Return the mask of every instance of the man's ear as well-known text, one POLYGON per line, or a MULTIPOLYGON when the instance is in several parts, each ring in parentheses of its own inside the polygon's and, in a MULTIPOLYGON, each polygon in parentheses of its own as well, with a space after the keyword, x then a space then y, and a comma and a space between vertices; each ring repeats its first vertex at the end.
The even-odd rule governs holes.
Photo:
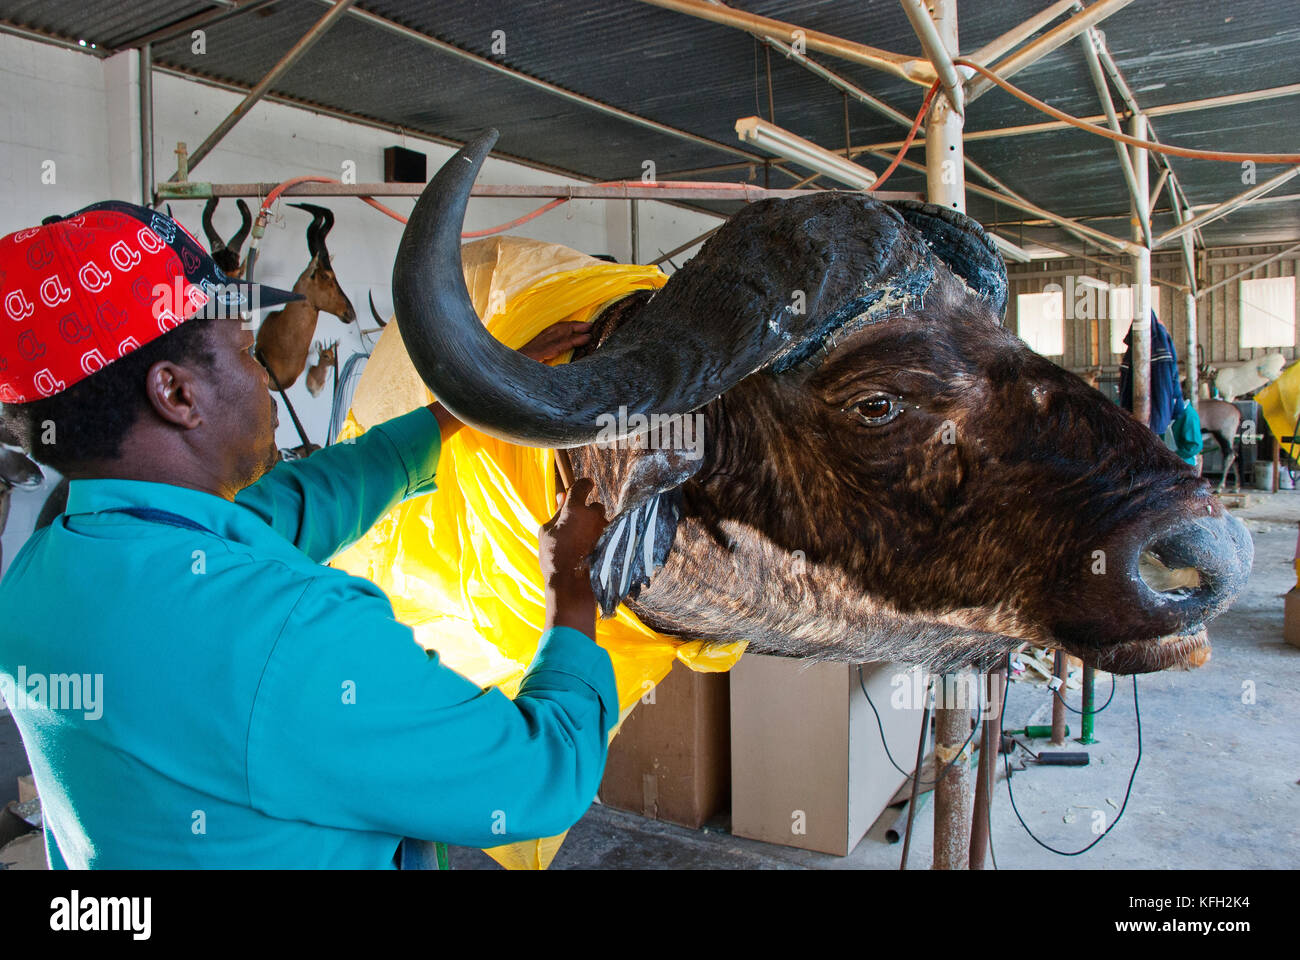
POLYGON ((202 417, 198 407, 195 377, 192 370, 169 361, 161 361, 149 367, 145 382, 146 394, 153 409, 163 420, 191 430, 201 425, 202 417))

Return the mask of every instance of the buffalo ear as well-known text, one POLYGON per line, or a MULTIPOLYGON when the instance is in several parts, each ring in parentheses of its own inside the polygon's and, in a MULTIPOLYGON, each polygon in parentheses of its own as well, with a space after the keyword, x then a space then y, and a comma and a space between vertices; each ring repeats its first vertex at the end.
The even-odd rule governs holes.
POLYGON ((611 617, 624 599, 637 597, 642 587, 648 586, 655 572, 664 565, 673 546, 682 508, 682 484, 697 472, 703 460, 685 450, 628 448, 626 440, 612 448, 584 447, 570 451, 576 476, 592 477, 596 488, 595 498, 606 506, 610 521, 589 558, 592 587, 603 617, 611 617))
POLYGON ((1008 296, 1008 280, 1002 255, 978 222, 957 211, 937 205, 910 200, 898 200, 890 204, 923 238, 937 257, 969 287, 989 303, 1000 323, 1004 317, 1008 296))

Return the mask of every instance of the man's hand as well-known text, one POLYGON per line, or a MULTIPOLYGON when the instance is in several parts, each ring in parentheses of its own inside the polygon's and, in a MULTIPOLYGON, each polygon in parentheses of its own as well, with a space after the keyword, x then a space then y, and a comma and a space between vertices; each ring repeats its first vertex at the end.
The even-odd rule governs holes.
POLYGON ((545 584, 546 604, 546 627, 565 626, 576 629, 594 639, 595 627, 595 601, 590 582, 588 558, 606 525, 603 506, 597 502, 589 505, 587 501, 595 488, 590 478, 579 478, 568 492, 560 495, 561 508, 539 531, 539 559, 545 584))
POLYGON ((545 361, 589 342, 592 324, 583 322, 558 322, 547 328, 522 347, 519 352, 536 361, 545 361))

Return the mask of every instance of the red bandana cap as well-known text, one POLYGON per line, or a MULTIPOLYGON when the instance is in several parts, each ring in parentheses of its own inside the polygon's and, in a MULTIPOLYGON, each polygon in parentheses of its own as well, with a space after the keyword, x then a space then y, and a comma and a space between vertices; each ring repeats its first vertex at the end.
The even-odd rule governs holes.
POLYGON ((43 225, 0 237, 0 403, 19 404, 56 394, 195 316, 239 318, 252 311, 301 299, 301 295, 257 284, 231 281, 218 267, 201 243, 174 219, 143 206, 117 201, 93 204, 65 218, 50 218, 43 225))

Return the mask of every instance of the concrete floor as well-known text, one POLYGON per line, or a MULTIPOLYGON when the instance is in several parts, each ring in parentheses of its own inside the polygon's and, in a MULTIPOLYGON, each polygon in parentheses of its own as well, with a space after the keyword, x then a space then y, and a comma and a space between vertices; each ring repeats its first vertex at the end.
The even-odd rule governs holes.
MULTIPOLYGON (((1213 658, 1201 670, 1148 675, 1139 679, 1143 756, 1123 821, 1091 851, 1078 857, 1059 857, 1038 846, 1015 820, 1001 769, 992 813, 994 850, 1001 868, 1294 868, 1300 853, 1300 650, 1282 642, 1283 594, 1296 582, 1292 563, 1300 518, 1300 493, 1252 494, 1255 504, 1238 512, 1255 535, 1256 559, 1250 583, 1233 608, 1212 624, 1213 658), (1253 687, 1255 703, 1242 702, 1247 687, 1253 687)), ((726 832, 724 821, 698 832, 595 805, 570 833, 552 869, 896 869, 902 846, 884 843, 879 822, 848 857, 842 858, 736 838, 726 832)), ((1089 768, 1032 767, 1014 774, 1012 784, 1022 817, 1043 841, 1062 850, 1077 850, 1091 841, 1094 811, 1102 811, 1109 824, 1122 803, 1137 747, 1132 682, 1122 678, 1110 708, 1100 715, 1089 768)), ((1050 699, 1041 685, 1015 683, 1010 692, 1004 727, 1012 729, 1050 719, 1050 699)), ((15 778, 29 768, 11 719, 0 715, 0 804, 17 797, 15 778)), ((932 809, 926 805, 917 815, 910 866, 928 868, 932 853, 932 809)), ((482 851, 452 848, 452 866, 457 869, 499 869, 482 851)))

